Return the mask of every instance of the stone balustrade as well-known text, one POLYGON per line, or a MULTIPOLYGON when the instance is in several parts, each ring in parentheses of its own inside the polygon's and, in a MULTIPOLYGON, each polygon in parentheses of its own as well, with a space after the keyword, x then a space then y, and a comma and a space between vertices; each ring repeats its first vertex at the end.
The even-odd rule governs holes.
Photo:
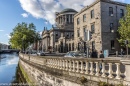
MULTIPOLYGON (((70 75, 73 76, 77 75, 77 77, 82 76, 86 76, 88 80, 89 79, 93 79, 95 81, 103 81, 105 82, 107 80, 111 80, 110 83, 113 83, 113 80, 118 82, 119 81, 126 85, 127 84, 129 84, 130 86, 130 76, 128 68, 129 70, 130 68, 130 60, 120 59, 113 59, 115 58, 111 59, 107 58, 106 60, 106 58, 102 59, 82 58, 71 58, 55 57, 48 57, 40 58, 40 61, 39 58, 35 57, 31 57, 30 61, 33 61, 35 63, 47 66, 48 67, 53 68, 59 70, 66 71, 64 72, 69 72, 70 75), (95 77, 97 78, 94 78, 95 77)), ((27 57, 26 59, 28 59, 27 57)), ((115 81, 114 83, 116 83, 115 81)), ((22 58, 22 55, 21 56, 22 58)))
POLYGON ((125 72, 124 68, 123 70, 124 66, 120 61, 121 60, 117 60, 101 59, 91 59, 87 58, 89 59, 83 58, 46 58, 47 62, 46 64, 49 68, 50 67, 62 70, 68 71, 75 72, 83 74, 93 75, 98 76, 110 78, 121 79, 125 78, 125 72), (122 71, 121 69, 122 67, 122 71))

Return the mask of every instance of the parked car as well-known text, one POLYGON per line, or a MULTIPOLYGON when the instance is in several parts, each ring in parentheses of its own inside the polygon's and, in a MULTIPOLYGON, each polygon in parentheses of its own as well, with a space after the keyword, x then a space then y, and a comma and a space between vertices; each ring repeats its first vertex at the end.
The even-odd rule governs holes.
POLYGON ((45 56, 45 53, 43 52, 37 52, 37 55, 40 56, 45 56))
POLYGON ((86 54, 84 53, 82 53, 78 51, 71 51, 67 52, 67 54, 63 57, 86 57, 86 54))

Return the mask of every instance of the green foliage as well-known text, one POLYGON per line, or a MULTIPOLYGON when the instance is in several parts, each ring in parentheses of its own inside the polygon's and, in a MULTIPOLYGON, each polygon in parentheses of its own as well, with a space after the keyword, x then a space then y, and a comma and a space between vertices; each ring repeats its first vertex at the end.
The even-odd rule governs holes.
MULTIPOLYGON (((119 44, 120 42, 122 46, 125 46, 124 41, 124 40, 128 40, 130 42, 130 5, 127 5, 126 10, 127 11, 124 17, 120 19, 119 24, 120 22, 120 28, 119 26, 118 32, 120 36, 119 40, 118 38, 119 44)), ((128 45, 130 48, 130 44, 128 45)))
POLYGON ((37 34, 35 25, 32 23, 28 24, 24 22, 20 24, 20 23, 17 24, 15 28, 14 28, 12 33, 10 33, 11 38, 10 39, 10 43, 13 48, 20 49, 24 49, 25 50, 29 45, 29 43, 34 43, 34 39, 36 41, 40 39, 40 38, 39 34, 37 34))
POLYGON ((121 83, 122 84, 115 84, 117 85, 107 83, 105 82, 101 82, 101 80, 98 84, 98 86, 125 86, 121 83))
POLYGON ((87 82, 87 77, 86 79, 83 75, 81 78, 80 76, 80 82, 83 84, 87 82))

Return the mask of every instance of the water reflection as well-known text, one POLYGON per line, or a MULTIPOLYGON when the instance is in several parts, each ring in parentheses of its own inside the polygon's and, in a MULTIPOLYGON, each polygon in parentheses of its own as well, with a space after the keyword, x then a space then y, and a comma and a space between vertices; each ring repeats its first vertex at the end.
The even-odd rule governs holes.
POLYGON ((18 64, 18 60, 19 60, 18 54, 14 53, 12 54, 1 54, 0 57, 0 83, 12 83, 10 82, 14 79, 13 78, 15 75, 16 68, 18 64))

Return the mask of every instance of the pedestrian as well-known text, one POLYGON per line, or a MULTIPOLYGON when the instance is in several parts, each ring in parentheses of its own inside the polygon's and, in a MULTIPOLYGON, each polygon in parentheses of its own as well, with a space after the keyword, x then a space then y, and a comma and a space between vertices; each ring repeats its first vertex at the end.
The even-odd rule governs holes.
POLYGON ((124 51, 121 47, 121 57, 123 57, 124 53, 124 51))
POLYGON ((93 50, 92 54, 91 52, 91 58, 98 58, 98 55, 96 50, 93 50))
MULTIPOLYGON (((100 51, 99 58, 104 58, 104 53, 103 55, 102 51, 100 51)), ((102 69, 102 65, 103 59, 102 62, 100 64, 100 72, 102 69)))
POLYGON ((104 53, 103 55, 102 51, 100 51, 99 58, 104 58, 104 53))

